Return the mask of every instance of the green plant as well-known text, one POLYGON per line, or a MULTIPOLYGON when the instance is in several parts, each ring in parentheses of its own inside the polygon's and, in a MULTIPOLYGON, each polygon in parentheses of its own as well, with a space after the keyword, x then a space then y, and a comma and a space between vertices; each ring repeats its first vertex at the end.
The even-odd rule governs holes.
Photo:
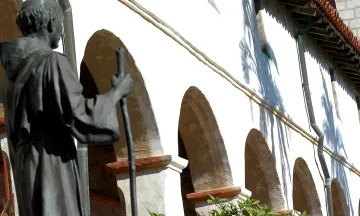
POLYGON ((150 212, 149 209, 146 208, 148 212, 150 215, 151 216, 165 216, 165 214, 161 214, 155 213, 150 212))
MULTIPOLYGON (((208 216, 263 216, 278 216, 278 214, 272 211, 271 208, 265 205, 260 205, 260 201, 251 199, 244 200, 246 201, 237 200, 233 202, 224 203, 222 203, 227 201, 226 199, 222 199, 211 196, 209 196, 210 198, 208 201, 209 204, 217 206, 216 207, 216 208, 208 213, 208 216)), ((206 214, 202 216, 207 216, 206 214)))
MULTIPOLYGON (((215 205, 215 209, 214 209, 207 213, 201 216, 283 216, 271 210, 270 206, 260 204, 260 201, 251 199, 249 198, 244 201, 236 200, 231 202, 227 202, 227 199, 223 199, 209 195, 209 199, 206 201, 211 205, 215 205)), ((301 213, 296 213, 292 216, 307 216, 309 215, 305 212, 301 213)), ((163 214, 158 214, 152 213, 148 210, 150 216, 166 216, 163 214)))

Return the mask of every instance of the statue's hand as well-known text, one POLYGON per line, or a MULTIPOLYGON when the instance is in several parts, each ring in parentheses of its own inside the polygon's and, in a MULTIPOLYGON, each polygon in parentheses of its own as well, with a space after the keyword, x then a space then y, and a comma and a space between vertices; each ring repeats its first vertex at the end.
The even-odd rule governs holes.
POLYGON ((133 82, 131 77, 130 74, 126 74, 125 76, 119 78, 114 75, 111 80, 112 90, 113 97, 116 102, 120 100, 121 98, 125 97, 129 94, 130 94, 132 90, 133 82))

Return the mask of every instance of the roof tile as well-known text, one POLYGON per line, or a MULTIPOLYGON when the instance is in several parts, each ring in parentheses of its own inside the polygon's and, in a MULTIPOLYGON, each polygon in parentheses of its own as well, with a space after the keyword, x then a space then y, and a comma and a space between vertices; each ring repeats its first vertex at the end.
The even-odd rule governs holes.
POLYGON ((338 30, 352 47, 356 50, 359 55, 360 55, 360 47, 359 42, 357 38, 344 22, 341 18, 337 10, 332 6, 328 0, 314 0, 324 11, 325 13, 338 30))

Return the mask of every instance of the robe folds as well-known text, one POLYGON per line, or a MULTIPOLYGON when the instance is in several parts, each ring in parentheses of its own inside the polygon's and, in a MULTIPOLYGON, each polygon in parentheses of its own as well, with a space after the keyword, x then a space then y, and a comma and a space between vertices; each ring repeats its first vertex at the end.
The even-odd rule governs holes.
POLYGON ((82 192, 77 159, 76 148, 73 137, 83 143, 110 143, 118 140, 120 135, 115 104, 109 93, 89 99, 84 98, 82 94, 82 86, 78 80, 76 75, 65 56, 52 50, 36 38, 25 37, 6 42, 0 43, 0 56, 6 72, 4 78, 1 94, 1 98, 4 105, 6 129, 9 144, 13 150, 11 157, 18 205, 20 216, 83 216, 82 192))

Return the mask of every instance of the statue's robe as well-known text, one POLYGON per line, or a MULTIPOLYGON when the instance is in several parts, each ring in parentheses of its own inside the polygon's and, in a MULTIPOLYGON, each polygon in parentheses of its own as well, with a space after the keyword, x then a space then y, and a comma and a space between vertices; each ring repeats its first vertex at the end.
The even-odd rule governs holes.
POLYGON ((52 50, 36 38, 21 38, 0 44, 1 59, 6 72, 4 78, 2 92, 2 100, 4 104, 5 119, 8 142, 15 151, 11 157, 18 205, 20 216, 78 216, 83 215, 81 188, 75 143, 73 137, 83 143, 110 143, 119 139, 120 134, 119 130, 115 103, 108 94, 99 95, 91 99, 84 98, 82 94, 82 86, 78 80, 76 75, 65 56, 52 50))

